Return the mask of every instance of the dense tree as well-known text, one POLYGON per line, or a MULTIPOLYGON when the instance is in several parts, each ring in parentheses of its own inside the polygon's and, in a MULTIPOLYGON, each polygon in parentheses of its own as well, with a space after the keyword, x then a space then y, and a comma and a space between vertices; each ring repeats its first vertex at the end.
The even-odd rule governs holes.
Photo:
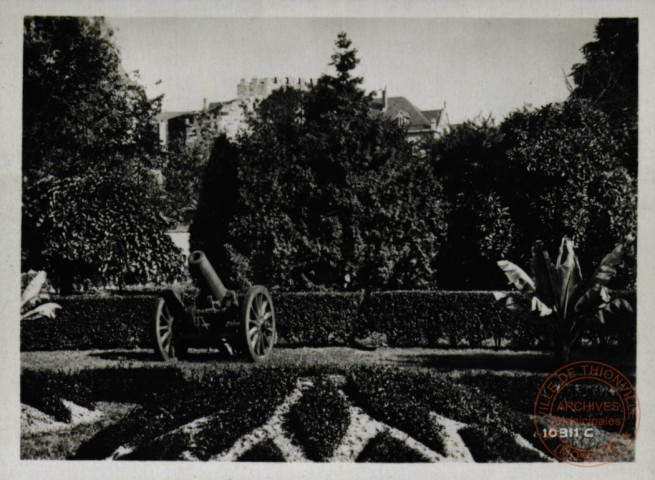
MULTIPOLYGON (((337 75, 323 75, 308 92, 287 89, 274 92, 259 105, 249 120, 249 130, 240 137, 236 176, 238 180, 238 213, 228 225, 227 242, 213 247, 226 249, 230 258, 231 280, 240 283, 260 282, 288 289, 343 288, 407 288, 433 286, 435 282, 435 259, 444 236, 443 211, 439 185, 429 163, 416 160, 400 126, 371 110, 373 97, 362 90, 360 78, 351 75, 358 59, 346 34, 339 34, 332 60, 337 75)), ((220 208, 222 202, 203 192, 203 201, 220 208)), ((204 228, 199 224, 193 230, 199 232, 204 228)), ((192 242, 204 243, 200 237, 192 242)))
MULTIPOLYGON (((427 147, 428 155, 444 185, 444 192, 449 203, 446 219, 448 226, 448 240, 439 257, 441 287, 457 289, 495 288, 502 280, 495 268, 495 260, 511 257, 527 263, 534 241, 543 240, 549 249, 556 249, 559 241, 565 234, 576 242, 584 268, 599 261, 604 252, 636 230, 636 181, 621 161, 622 147, 617 138, 622 135, 612 127, 605 114, 592 106, 590 102, 571 99, 564 103, 547 105, 538 109, 527 108, 511 113, 498 128, 487 120, 468 122, 454 127, 427 147)), ((635 256, 634 247, 626 251, 626 267, 615 280, 623 286, 634 283, 635 256)))
POLYGON ((195 141, 188 143, 185 138, 175 139, 162 155, 163 160, 161 170, 164 180, 165 195, 164 199, 166 216, 177 223, 186 224, 190 223, 198 204, 203 174, 209 162, 216 137, 216 133, 211 124, 211 119, 206 111, 196 113, 196 120, 198 124, 195 141))
MULTIPOLYGON (((259 104, 249 119, 249 127, 234 146, 225 140, 216 148, 206 175, 200 205, 192 230, 192 243, 206 249, 235 284, 262 283, 287 289, 344 288, 421 288, 438 286, 451 289, 496 288, 503 280, 494 263, 504 257, 527 263, 533 242, 540 240, 552 251, 564 235, 575 240, 584 270, 601 259, 606 250, 636 231, 636 180, 625 160, 623 132, 589 101, 572 98, 566 102, 515 111, 498 127, 489 118, 463 123, 418 150, 406 142, 403 129, 374 110, 374 98, 361 88, 361 79, 351 73, 359 60, 346 35, 339 35, 332 61, 336 75, 323 75, 310 91, 278 90, 259 104)), ((616 280, 623 285, 634 283, 635 251, 627 249, 625 274, 616 280)))
MULTIPOLYGON (((574 82, 569 100, 560 104, 550 104, 538 109, 528 108, 514 112, 497 128, 488 119, 457 125, 425 147, 434 164, 449 203, 446 219, 448 226, 448 240, 439 256, 440 286, 447 288, 492 288, 501 282, 493 261, 510 256, 527 262, 534 240, 543 239, 552 250, 562 236, 569 235, 576 241, 584 267, 599 261, 604 252, 636 229, 637 120, 638 35, 636 19, 601 19, 596 28, 595 40, 583 46, 584 62, 573 66, 571 75, 574 82)), ((626 253, 626 267, 616 279, 617 283, 627 286, 635 282, 635 252, 633 243, 626 253)))
POLYGON ((574 65, 571 74, 575 87, 571 90, 571 98, 588 100, 592 106, 603 111, 614 128, 616 141, 621 143, 620 155, 624 163, 635 175, 637 168, 638 98, 638 20, 634 18, 606 18, 599 21, 595 29, 595 40, 586 44, 582 48, 584 62, 574 65))
POLYGON ((502 202, 497 192, 497 164, 502 153, 499 148, 500 136, 499 129, 490 118, 481 118, 452 127, 437 139, 426 143, 427 156, 435 166, 436 173, 443 184, 444 192, 449 205, 446 215, 446 222, 448 226, 447 241, 439 255, 440 287, 450 289, 477 289, 492 288, 502 277, 498 274, 495 262, 506 255, 512 246, 515 226, 507 207, 502 202))
POLYGON ((161 99, 148 100, 142 87, 130 80, 121 66, 119 53, 112 39, 112 30, 102 18, 64 17, 27 17, 24 22, 23 107, 23 170, 29 180, 49 174, 60 176, 84 173, 92 166, 99 164, 111 166, 138 158, 140 162, 157 161, 158 144, 153 116, 159 111, 161 99))
POLYGON ((152 180, 150 172, 135 168, 130 169, 94 171, 86 174, 59 178, 48 176, 32 185, 27 186, 26 218, 30 226, 30 241, 39 246, 31 261, 54 275, 54 279, 65 293, 69 293, 73 283, 123 286, 129 284, 172 281, 181 274, 181 254, 163 232, 169 224, 154 210, 143 206, 156 204, 161 191, 152 180))
POLYGON ((573 66, 571 76, 576 87, 571 92, 571 98, 589 100, 593 106, 605 112, 611 120, 633 125, 637 123, 638 99, 638 19, 613 18, 600 20, 595 29, 595 40, 584 45, 582 51, 585 61, 573 66))
MULTIPOLYGON (((547 249, 556 250, 560 238, 567 236, 573 239, 578 248, 583 270, 601 259, 604 253, 636 230, 636 181, 622 164, 620 157, 620 148, 606 115, 591 106, 588 102, 571 100, 561 104, 550 104, 535 110, 523 110, 512 113, 501 125, 503 159, 498 164, 499 179, 498 190, 516 225, 520 227, 516 233, 516 255, 522 255, 521 261, 525 263, 535 241, 544 240, 547 249)), ((628 256, 629 270, 634 273, 635 259, 628 256)))
POLYGON ((237 180, 238 148, 224 135, 220 135, 214 141, 209 160, 201 176, 202 182, 198 205, 194 213, 192 222, 190 226, 190 244, 191 250, 201 250, 205 252, 210 262, 221 277, 227 278, 236 269, 226 247, 230 240, 228 227, 240 213, 238 209, 239 190, 237 180))
POLYGON ((155 170, 162 166, 154 116, 159 111, 161 99, 148 100, 142 87, 130 80, 120 65, 119 52, 112 39, 112 30, 102 18, 60 17, 26 17, 24 26, 23 151, 23 217, 22 246, 23 268, 47 268, 64 292, 70 291, 74 280, 126 283, 165 280, 179 269, 178 252, 164 232, 166 226, 159 214, 162 207, 162 193, 155 170))

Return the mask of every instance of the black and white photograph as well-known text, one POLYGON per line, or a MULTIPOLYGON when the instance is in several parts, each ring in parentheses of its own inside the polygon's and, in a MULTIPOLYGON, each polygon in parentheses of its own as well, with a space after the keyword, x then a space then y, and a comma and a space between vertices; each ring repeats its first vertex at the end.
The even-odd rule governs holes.
POLYGON ((177 473, 198 464, 227 478, 276 478, 290 468, 301 478, 336 477, 436 476, 506 464, 505 478, 522 478, 537 470, 578 478, 628 471, 631 478, 647 478, 648 410, 644 408, 649 373, 641 356, 649 347, 644 328, 644 220, 644 161, 643 50, 651 19, 639 11, 589 10, 567 15, 444 15, 435 9, 409 16, 371 11, 350 15, 342 4, 318 10, 249 10, 243 15, 221 14, 219 8, 157 11, 156 2, 138 2, 138 9, 22 10, 7 21, 17 39, 16 134, 8 143, 19 155, 3 167, 2 182, 14 182, 4 195, 3 224, 14 229, 3 281, 20 312, 7 310, 7 322, 16 325, 9 356, 16 365, 14 428, 0 435, 14 442, 19 467, 87 469, 105 479, 129 469, 174 468, 177 473))

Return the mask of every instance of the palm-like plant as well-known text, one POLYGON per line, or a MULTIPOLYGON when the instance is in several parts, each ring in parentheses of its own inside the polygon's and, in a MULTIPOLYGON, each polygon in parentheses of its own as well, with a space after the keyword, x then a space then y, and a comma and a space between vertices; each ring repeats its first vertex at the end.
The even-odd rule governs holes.
POLYGON ((42 290, 46 282, 46 272, 41 271, 35 274, 32 273, 22 274, 22 281, 29 281, 21 294, 21 320, 31 320, 43 317, 54 318, 57 310, 62 307, 54 302, 41 303, 45 300, 49 298, 47 293, 42 290), (31 275, 35 275, 30 279, 31 275))
POLYGON ((589 280, 584 283, 578 259, 575 254, 573 241, 564 236, 561 243, 556 264, 553 263, 542 242, 535 242, 531 263, 533 279, 519 267, 509 261, 501 260, 498 264, 517 291, 512 293, 494 292, 496 300, 504 300, 507 310, 528 315, 533 319, 546 321, 552 333, 558 359, 563 362, 568 362, 571 349, 584 330, 593 324, 606 324, 606 315, 622 310, 634 311, 631 306, 624 298, 612 298, 607 284, 615 274, 622 261, 623 247, 620 243, 604 258, 589 280))

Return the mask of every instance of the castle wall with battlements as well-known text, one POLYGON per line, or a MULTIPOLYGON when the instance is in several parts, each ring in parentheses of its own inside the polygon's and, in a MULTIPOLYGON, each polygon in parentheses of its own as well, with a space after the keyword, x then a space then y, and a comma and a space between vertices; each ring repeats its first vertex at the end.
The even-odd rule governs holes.
POLYGON ((313 83, 313 79, 306 80, 299 77, 267 77, 263 78, 253 77, 250 81, 246 81, 243 77, 237 87, 237 98, 240 99, 255 97, 265 97, 275 90, 283 87, 290 88, 288 87, 304 90, 308 90, 313 83))

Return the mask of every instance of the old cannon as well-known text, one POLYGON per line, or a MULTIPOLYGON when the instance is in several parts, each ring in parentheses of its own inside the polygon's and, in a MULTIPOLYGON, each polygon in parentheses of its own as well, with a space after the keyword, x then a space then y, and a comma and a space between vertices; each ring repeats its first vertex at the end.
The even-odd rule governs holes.
POLYGON ((190 345, 199 344, 210 346, 214 345, 227 354, 233 354, 233 347, 243 352, 253 362, 264 362, 270 355, 276 340, 275 319, 273 304, 271 296, 266 288, 260 285, 249 287, 245 293, 238 293, 225 287, 203 252, 194 250, 189 257, 189 270, 199 289, 198 297, 193 305, 185 304, 180 295, 172 290, 165 291, 156 301, 153 330, 155 351, 161 359, 171 361, 185 355, 190 345))

